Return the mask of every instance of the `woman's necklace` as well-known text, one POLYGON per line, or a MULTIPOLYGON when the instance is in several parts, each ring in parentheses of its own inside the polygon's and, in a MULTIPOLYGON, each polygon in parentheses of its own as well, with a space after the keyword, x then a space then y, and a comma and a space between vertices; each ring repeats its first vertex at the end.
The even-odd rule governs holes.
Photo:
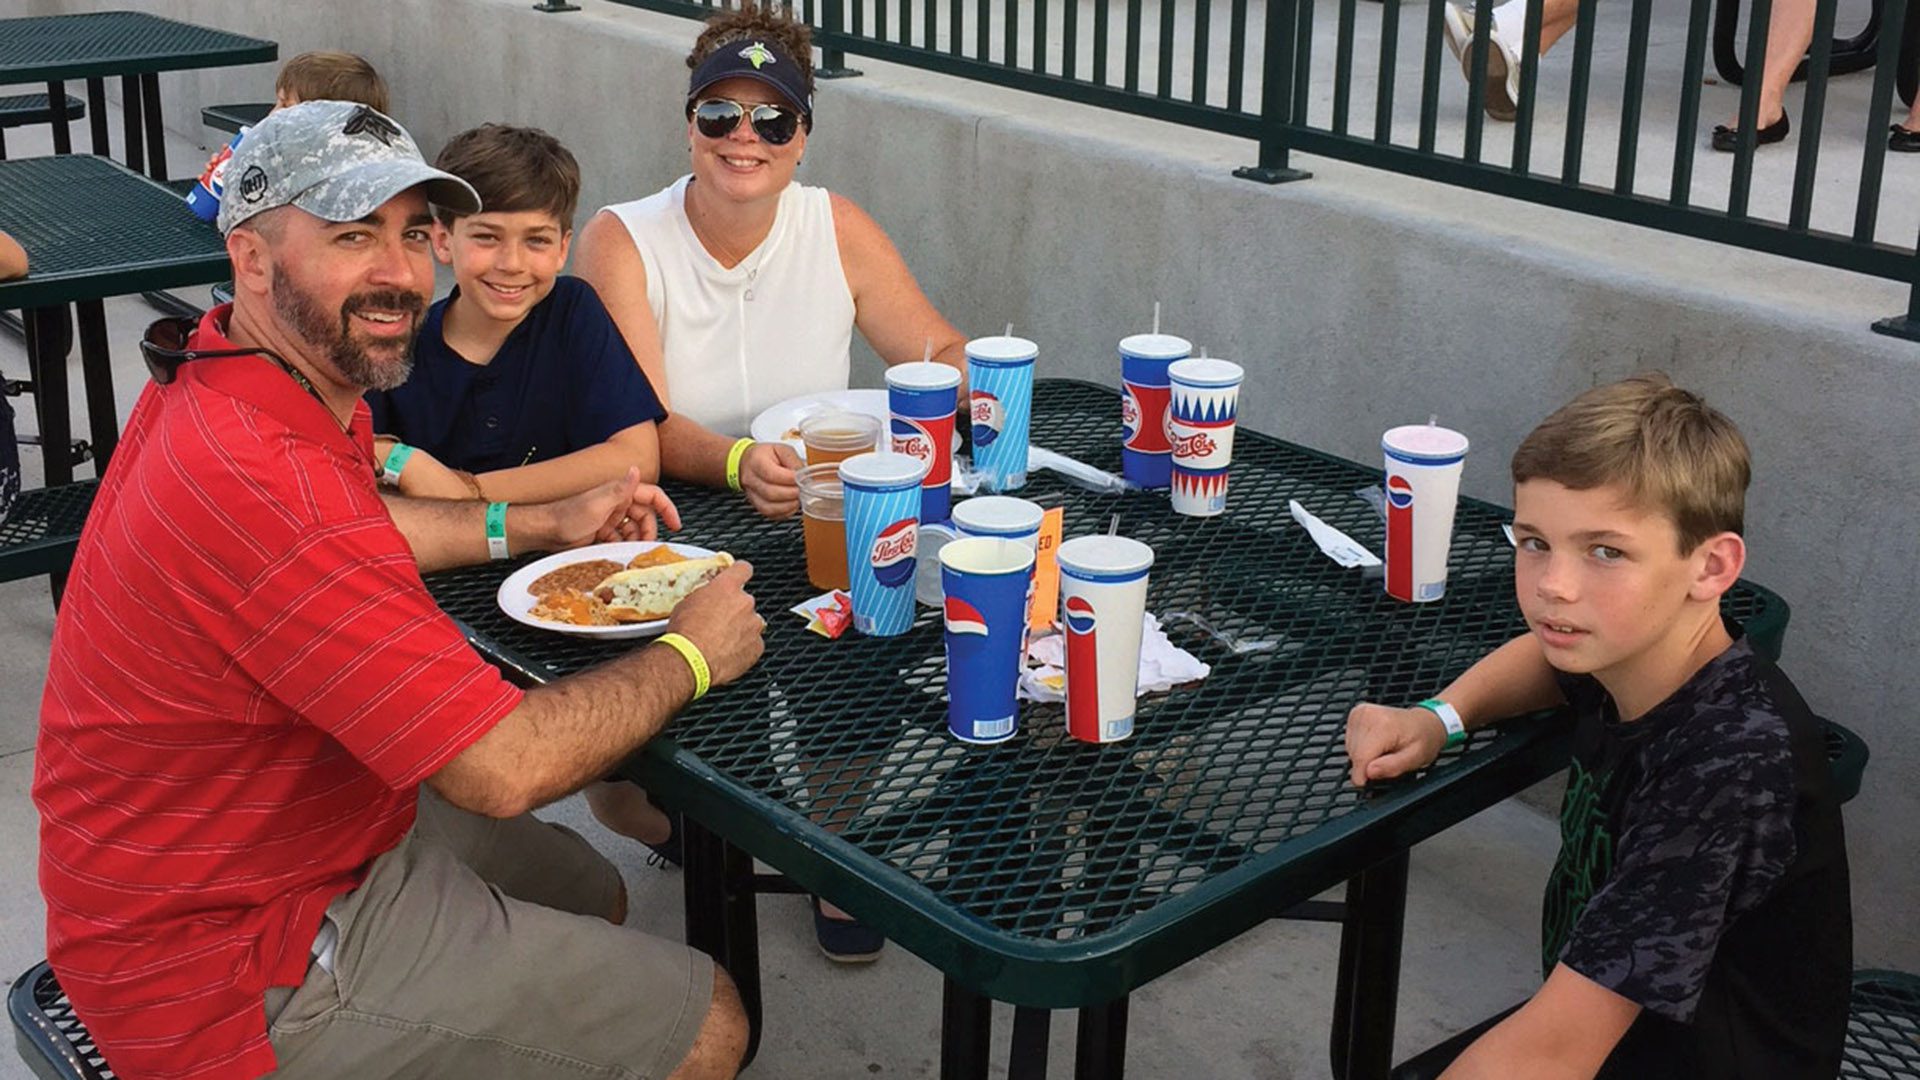
MULTIPOLYGON (((696 197, 694 183, 690 182, 687 191, 686 202, 688 210, 688 220, 700 242, 725 265, 733 269, 746 263, 748 256, 736 253, 732 247, 721 240, 709 223, 703 227, 703 220, 708 216, 704 208, 704 201, 696 197)), ((765 253, 759 250, 767 237, 764 233, 759 241, 748 250, 754 254, 753 265, 747 267, 747 278, 750 283, 756 279, 759 264, 765 253)), ((750 301, 754 299, 753 287, 749 284, 744 293, 743 299, 750 301)), ((771 223, 766 232, 771 233, 771 223)))

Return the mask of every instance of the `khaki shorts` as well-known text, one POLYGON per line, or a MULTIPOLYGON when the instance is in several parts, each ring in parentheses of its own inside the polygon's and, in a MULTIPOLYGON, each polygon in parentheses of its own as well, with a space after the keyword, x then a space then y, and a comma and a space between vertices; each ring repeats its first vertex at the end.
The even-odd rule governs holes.
POLYGON ((467 1077, 511 1080, 575 1076, 654 1080, 668 1076, 688 1055, 711 1004, 714 965, 686 946, 606 923, 621 889, 618 871, 573 831, 531 817, 499 821, 458 810, 423 788, 416 826, 397 847, 375 859, 363 884, 331 902, 326 912, 338 935, 329 971, 313 963, 299 988, 269 990, 265 1004, 281 1078, 467 1077))

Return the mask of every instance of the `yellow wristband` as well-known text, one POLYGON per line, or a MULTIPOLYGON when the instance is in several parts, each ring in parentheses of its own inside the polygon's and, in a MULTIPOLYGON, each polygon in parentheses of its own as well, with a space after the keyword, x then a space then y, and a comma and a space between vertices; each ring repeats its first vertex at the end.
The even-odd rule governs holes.
POLYGON ((738 492, 742 490, 742 485, 740 473, 742 460, 745 453, 755 445, 755 440, 749 437, 737 440, 730 449, 726 465, 726 482, 729 489, 738 492))
POLYGON ((695 685, 693 700, 698 700, 706 695, 710 687, 710 670, 704 656, 696 645, 679 633, 665 633, 656 639, 659 643, 667 645, 679 653, 688 664, 694 677, 695 685))

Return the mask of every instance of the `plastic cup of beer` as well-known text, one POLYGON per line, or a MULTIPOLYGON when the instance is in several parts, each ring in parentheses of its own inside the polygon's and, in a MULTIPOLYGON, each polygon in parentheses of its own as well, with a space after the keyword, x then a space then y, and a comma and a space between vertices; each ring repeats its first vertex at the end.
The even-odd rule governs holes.
POLYGON ((811 585, 822 590, 847 590, 850 586, 845 542, 844 491, 837 462, 804 466, 797 472, 808 580, 811 585))
POLYGON ((837 463, 857 454, 873 451, 878 447, 882 429, 881 419, 872 415, 846 412, 832 412, 809 416, 800 422, 798 431, 805 450, 805 459, 809 465, 837 463))
POLYGON ((1085 742, 1106 743, 1127 739, 1134 731, 1135 704, 1149 571, 1155 557, 1151 546, 1122 536, 1096 535, 1077 537, 1062 543, 1057 552, 1065 643, 1065 694, 1069 735, 1085 742))
POLYGON ((1385 591, 1397 600, 1428 603, 1444 597, 1451 535, 1465 455, 1470 441, 1461 433, 1432 424, 1400 426, 1383 433, 1386 511, 1385 591))

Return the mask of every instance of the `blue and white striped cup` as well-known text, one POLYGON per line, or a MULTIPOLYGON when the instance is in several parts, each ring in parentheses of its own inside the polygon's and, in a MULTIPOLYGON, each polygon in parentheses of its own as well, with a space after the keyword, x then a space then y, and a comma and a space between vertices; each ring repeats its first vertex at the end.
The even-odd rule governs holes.
POLYGON ((877 452, 857 455, 840 463, 839 473, 843 488, 847 555, 854 628, 868 636, 893 636, 908 632, 914 619, 914 588, 922 479, 928 469, 925 463, 909 455, 877 452))
POLYGON ((1023 488, 1027 475, 1034 372, 1039 347, 1028 339, 1010 336, 992 336, 970 340, 967 347, 973 470, 983 490, 998 493, 1023 488))

